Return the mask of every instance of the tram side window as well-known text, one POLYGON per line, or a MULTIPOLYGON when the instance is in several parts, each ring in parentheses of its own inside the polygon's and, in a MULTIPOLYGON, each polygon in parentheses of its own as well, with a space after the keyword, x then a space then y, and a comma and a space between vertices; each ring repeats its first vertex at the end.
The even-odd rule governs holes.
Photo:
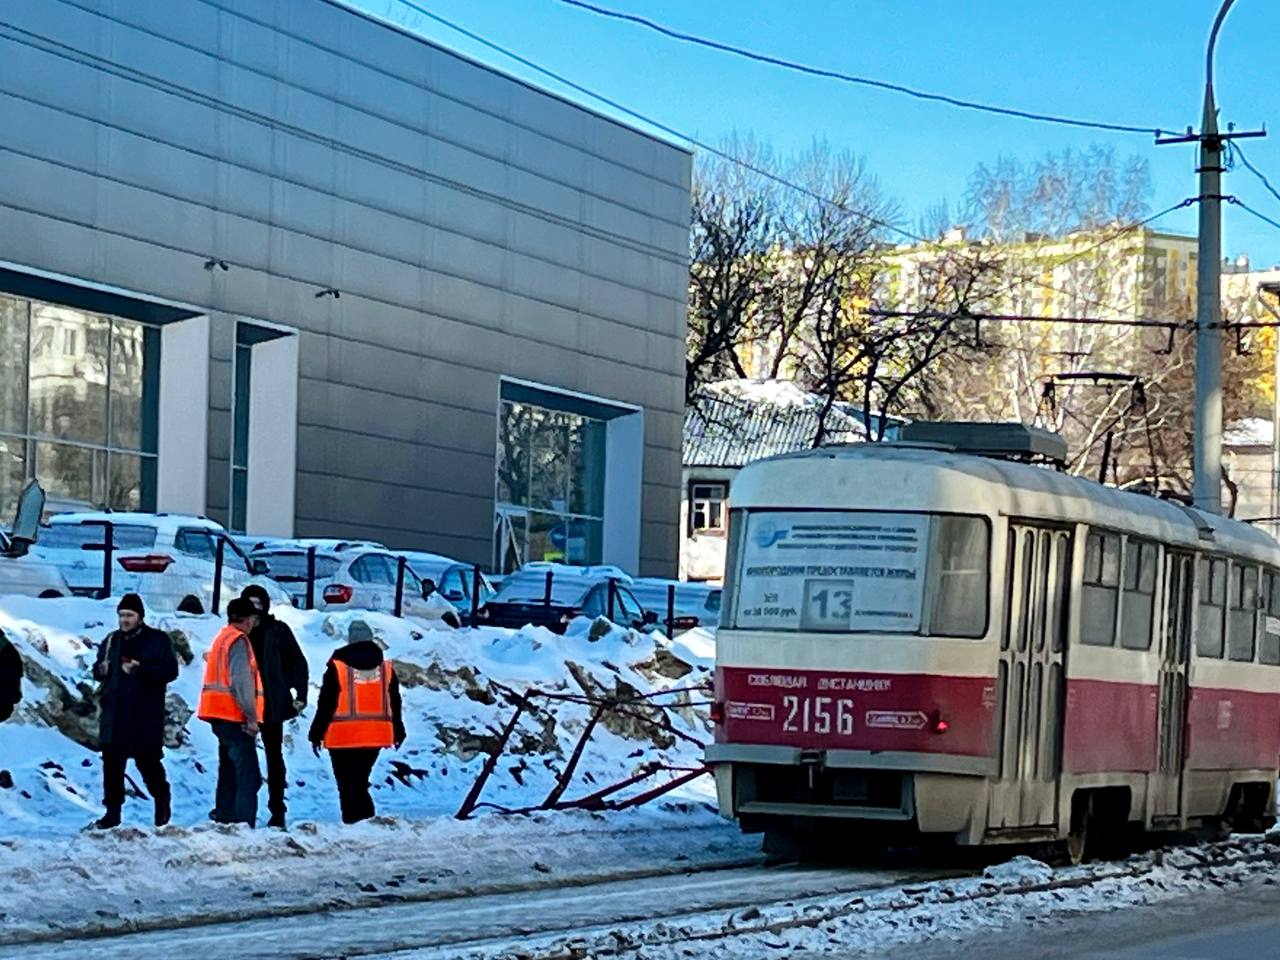
POLYGON ((1120 538, 1115 534, 1090 533, 1087 540, 1083 581, 1081 635, 1082 643, 1099 646, 1114 646, 1116 617, 1120 580, 1120 538))
POLYGON ((1227 647, 1228 658, 1234 661, 1250 662, 1254 659, 1257 623, 1257 591, 1258 571, 1257 567, 1232 565, 1230 572, 1227 647))
POLYGON ((1152 633, 1157 565, 1157 550, 1155 544, 1129 539, 1124 552, 1124 595, 1121 610, 1121 645, 1127 649, 1146 650, 1150 648, 1152 633))
POLYGON ((1262 609, 1264 614, 1259 653, 1259 661, 1264 664, 1280 665, 1280 574, 1268 570, 1264 575, 1263 584, 1264 592, 1262 609))
POLYGON ((932 599, 928 629, 931 635, 974 638, 983 636, 987 625, 989 594, 989 526, 983 518, 969 516, 939 515, 934 520, 932 555, 928 573, 932 599))
POLYGON ((1196 629, 1196 651, 1198 656, 1217 659, 1222 659, 1224 651, 1224 624, 1226 600, 1226 585, 1227 565, 1225 560, 1202 558, 1199 563, 1199 600, 1196 629))

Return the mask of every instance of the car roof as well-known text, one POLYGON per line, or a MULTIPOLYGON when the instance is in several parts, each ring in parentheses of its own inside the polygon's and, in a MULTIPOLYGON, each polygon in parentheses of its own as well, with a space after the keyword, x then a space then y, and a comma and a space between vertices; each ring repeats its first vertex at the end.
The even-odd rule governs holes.
POLYGON ((158 529, 175 530, 186 527, 193 527, 220 532, 226 532, 222 525, 205 517, 179 514, 112 511, 96 511, 92 512, 64 513, 51 516, 46 525, 67 525, 108 522, 121 525, 144 526, 151 526, 158 529))

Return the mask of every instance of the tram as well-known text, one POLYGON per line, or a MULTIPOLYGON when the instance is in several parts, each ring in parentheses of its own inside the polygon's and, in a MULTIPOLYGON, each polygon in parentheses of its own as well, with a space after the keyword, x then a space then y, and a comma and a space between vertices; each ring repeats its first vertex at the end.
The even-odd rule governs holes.
POLYGON ((912 442, 832 446, 766 460, 747 466, 735 480, 715 674, 715 741, 707 750, 722 813, 750 832, 787 835, 940 838, 964 845, 1064 841, 1076 861, 1100 838, 1135 830, 1260 828, 1272 821, 1280 748, 1280 544, 1247 524, 1201 512, 1179 503, 1110 488, 1044 464, 1065 461, 1065 443, 1053 433, 1007 424, 923 424, 903 429, 912 442))

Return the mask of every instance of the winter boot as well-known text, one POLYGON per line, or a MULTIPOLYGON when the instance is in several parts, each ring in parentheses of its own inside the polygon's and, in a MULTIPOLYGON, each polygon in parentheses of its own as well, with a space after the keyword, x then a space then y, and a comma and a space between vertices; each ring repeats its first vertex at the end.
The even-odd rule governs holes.
POLYGON ((156 827, 163 827, 169 823, 172 815, 171 806, 171 795, 166 793, 155 797, 154 823, 156 827))
POLYGON ((286 829, 286 824, 285 815, 282 813, 272 814, 267 824, 268 828, 286 829))
POLYGON ((105 815, 93 823, 94 829, 104 830, 118 827, 121 823, 121 809, 117 807, 106 808, 105 815))

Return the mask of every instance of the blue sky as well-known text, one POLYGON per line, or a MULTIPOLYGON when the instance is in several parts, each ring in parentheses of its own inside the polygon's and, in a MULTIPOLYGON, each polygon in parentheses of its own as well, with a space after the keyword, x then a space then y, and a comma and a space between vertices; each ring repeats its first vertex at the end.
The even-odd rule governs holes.
MULTIPOLYGON (((1200 119, 1205 41, 1220 0, 966 0, 598 0, 602 5, 647 16, 672 27, 807 63, 1000 105, 1135 125, 1181 128, 1200 119)), ((1195 192, 1193 147, 1153 145, 1150 136, 1073 129, 991 116, 784 71, 671 40, 639 27, 602 19, 552 0, 418 0, 422 6, 607 96, 712 143, 731 133, 749 133, 785 152, 820 138, 863 155, 887 194, 899 200, 910 222, 938 199, 959 200, 973 166, 1006 154, 1030 160, 1047 152, 1099 143, 1150 160, 1155 212, 1195 192)), ((1216 86, 1222 119, 1243 128, 1276 127, 1272 136, 1243 143, 1251 161, 1280 187, 1280 5, 1272 0, 1237 0, 1218 43, 1216 86)), ((416 13, 398 0, 347 0, 480 60, 553 90, 555 84, 416 13)), ((1228 206, 1224 215, 1224 255, 1249 254, 1256 266, 1280 264, 1280 231, 1228 206)), ((1241 166, 1226 178, 1224 190, 1278 220, 1280 202, 1241 166)), ((1158 222, 1160 228, 1195 232, 1195 210, 1182 210, 1158 222)))

